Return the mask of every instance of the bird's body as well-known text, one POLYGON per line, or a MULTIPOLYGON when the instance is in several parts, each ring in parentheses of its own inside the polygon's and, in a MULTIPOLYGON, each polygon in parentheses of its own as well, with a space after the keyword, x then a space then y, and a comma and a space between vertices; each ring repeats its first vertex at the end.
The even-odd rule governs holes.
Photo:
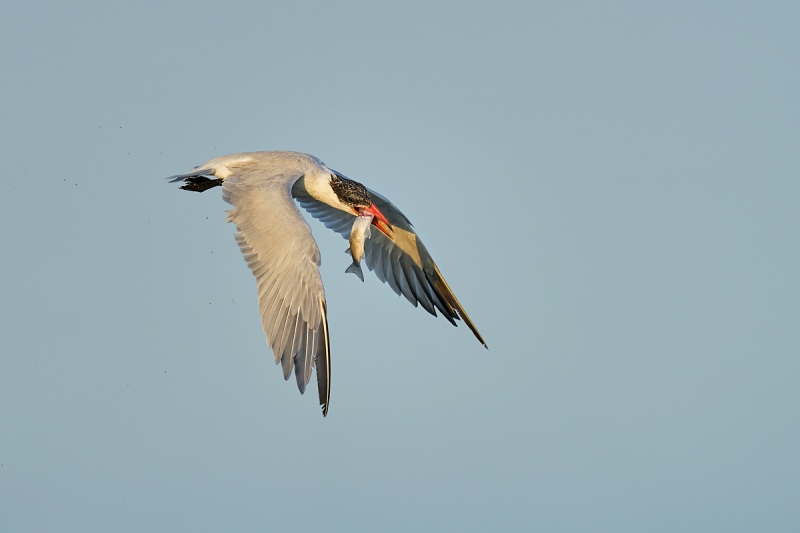
POLYGON ((216 158, 188 173, 168 178, 173 182, 184 181, 183 189, 201 192, 221 184, 224 200, 233 206, 227 219, 238 227, 235 236, 246 261, 257 280, 259 307, 266 338, 287 380, 294 369, 298 387, 303 393, 314 366, 317 370, 318 391, 323 414, 327 414, 330 395, 330 350, 324 289, 319 272, 320 254, 310 228, 301 215, 293 199, 329 228, 348 238, 357 219, 362 225, 367 218, 377 229, 366 239, 369 226, 357 230, 364 234, 363 253, 367 266, 396 292, 404 296, 415 306, 420 305, 435 316, 437 309, 455 326, 455 320, 463 319, 481 343, 485 343, 447 284, 408 220, 393 204, 380 195, 330 169, 318 159, 307 154, 280 151, 242 153, 216 158))

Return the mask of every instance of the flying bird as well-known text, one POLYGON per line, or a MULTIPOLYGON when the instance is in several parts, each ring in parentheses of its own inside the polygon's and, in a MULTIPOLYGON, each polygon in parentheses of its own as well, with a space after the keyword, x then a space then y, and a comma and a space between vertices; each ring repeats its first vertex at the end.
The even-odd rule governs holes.
POLYGON ((183 182, 181 189, 199 192, 221 185, 224 200, 234 207, 226 219, 236 225, 235 238, 257 282, 259 307, 263 328, 277 364, 282 364, 284 378, 288 380, 293 370, 299 390, 303 394, 315 366, 319 398, 323 416, 327 415, 330 398, 330 347, 325 294, 319 270, 320 253, 310 229, 293 200, 330 229, 350 240, 353 263, 345 272, 355 272, 363 280, 359 260, 363 259, 369 269, 415 307, 419 305, 436 317, 436 309, 452 324, 462 319, 481 344, 489 348, 448 285, 406 216, 386 198, 327 166, 313 155, 287 151, 265 151, 233 154, 216 158, 188 173, 168 177, 169 182, 183 182), (368 231, 373 225, 377 231, 368 231))

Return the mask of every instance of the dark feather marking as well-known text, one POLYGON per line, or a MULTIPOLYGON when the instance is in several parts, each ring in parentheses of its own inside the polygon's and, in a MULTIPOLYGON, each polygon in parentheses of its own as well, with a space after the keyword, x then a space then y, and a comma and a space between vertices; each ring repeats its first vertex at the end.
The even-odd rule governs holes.
POLYGON ((436 300, 434 303, 440 310, 442 315, 453 325, 457 327, 455 320, 459 320, 459 316, 451 302, 446 296, 442 294, 434 280, 431 279, 432 276, 426 274, 426 278, 427 278, 436 300))
POLYGON ((417 284, 420 290, 417 297, 424 309, 434 316, 438 316, 433 305, 427 281, 423 272, 417 268, 412 268, 412 272, 414 273, 417 284))

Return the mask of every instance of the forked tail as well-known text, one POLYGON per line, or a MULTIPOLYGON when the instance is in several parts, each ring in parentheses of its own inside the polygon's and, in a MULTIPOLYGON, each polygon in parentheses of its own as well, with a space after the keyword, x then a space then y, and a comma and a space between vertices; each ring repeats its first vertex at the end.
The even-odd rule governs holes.
POLYGON ((208 169, 197 169, 191 173, 168 177, 167 180, 171 183, 182 181, 185 183, 180 188, 184 190, 198 192, 202 192, 211 188, 222 185, 223 180, 213 176, 213 171, 208 169))

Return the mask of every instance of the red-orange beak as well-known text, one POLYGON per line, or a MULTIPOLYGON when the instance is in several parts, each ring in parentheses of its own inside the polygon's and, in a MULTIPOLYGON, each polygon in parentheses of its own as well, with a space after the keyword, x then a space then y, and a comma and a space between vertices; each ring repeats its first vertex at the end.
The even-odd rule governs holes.
POLYGON ((373 202, 368 208, 359 208, 356 213, 360 212, 372 214, 373 216, 372 224, 376 226, 382 233, 391 238, 391 233, 394 231, 391 225, 383 214, 373 202))

